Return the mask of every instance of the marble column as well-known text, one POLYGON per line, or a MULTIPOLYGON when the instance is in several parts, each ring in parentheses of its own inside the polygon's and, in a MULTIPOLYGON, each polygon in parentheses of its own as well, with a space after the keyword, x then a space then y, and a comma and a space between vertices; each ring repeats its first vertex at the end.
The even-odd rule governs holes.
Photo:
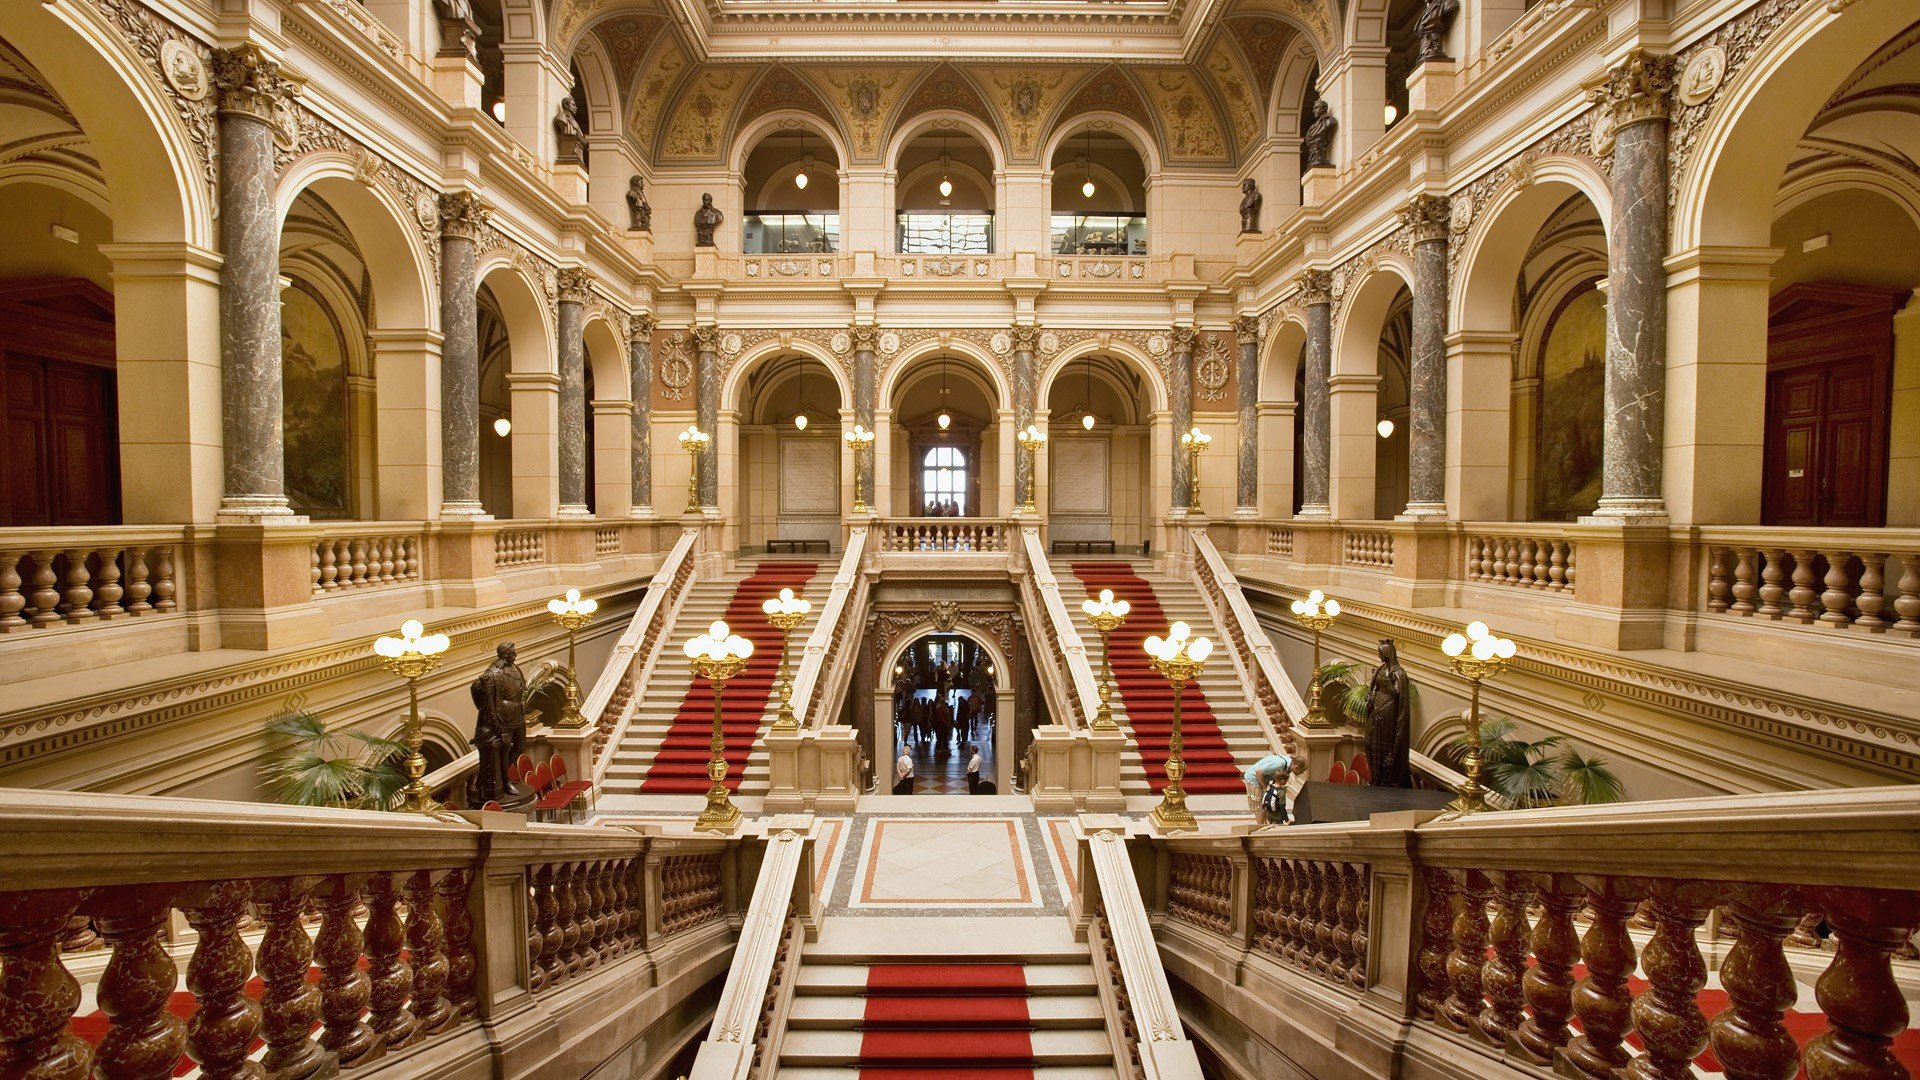
POLYGON ((1601 114, 1596 122, 1613 126, 1613 201, 1609 251, 1602 492, 1596 517, 1655 524, 1667 518, 1662 488, 1665 395, 1667 174, 1668 113, 1677 67, 1673 57, 1636 50, 1609 72, 1605 83, 1590 92, 1601 114))
POLYGON ((280 239, 274 200, 276 109, 284 105, 292 90, 275 63, 251 43, 213 53, 213 78, 218 91, 219 203, 222 255, 220 299, 222 407, 225 481, 219 516, 231 520, 282 520, 293 518, 283 481, 283 387, 279 293, 280 239))
POLYGON ((558 425, 559 517, 587 516, 589 512, 586 499, 586 456, 589 439, 585 388, 584 305, 589 293, 590 278, 585 270, 564 267, 558 274, 558 307, 557 326, 560 385, 558 425))
POLYGON ((440 289, 440 312, 443 337, 441 378, 442 414, 442 518, 486 517, 479 491, 479 360, 475 263, 477 242, 489 212, 472 192, 451 192, 440 195, 442 271, 440 289))
POLYGON ((1237 427, 1236 516, 1251 517, 1258 515, 1259 471, 1258 403, 1260 364, 1260 325, 1257 317, 1248 315, 1237 318, 1234 327, 1239 350, 1236 377, 1237 427))
POLYGON ((1034 469, 1036 454, 1031 456, 1019 446, 1017 435, 1035 421, 1038 371, 1036 362, 1040 329, 1039 325, 1020 325, 1011 328, 1013 369, 1013 405, 1015 434, 1014 447, 1015 509, 1036 498, 1034 469))
POLYGON ((1192 365, 1196 331, 1191 327, 1175 327, 1172 332, 1172 340, 1169 377, 1169 393, 1172 418, 1172 477, 1171 508, 1176 513, 1188 512, 1191 492, 1190 456, 1181 444, 1181 437, 1193 427, 1192 365))
POLYGON ((1331 414, 1330 409, 1331 351, 1331 272, 1324 270, 1305 270, 1299 278, 1298 301, 1305 306, 1307 327, 1304 363, 1302 414, 1302 444, 1298 449, 1302 456, 1301 517, 1330 517, 1331 414))
POLYGON ((1401 221, 1412 233, 1414 264, 1409 400, 1409 501, 1401 517, 1408 519, 1445 518, 1447 371, 1445 344, 1448 297, 1447 264, 1450 202, 1446 197, 1423 194, 1415 196, 1401 212, 1401 221))
POLYGON ((691 331, 696 353, 695 376, 696 404, 696 424, 710 437, 699 459, 699 499, 702 509, 718 514, 718 410, 720 394, 719 332, 716 326, 708 324, 694 326, 691 331))
MULTIPOLYGON (((877 326, 870 324, 856 324, 849 328, 853 352, 854 422, 871 432, 876 430, 877 390, 876 365, 879 331, 877 326)), ((876 513, 883 504, 875 484, 878 447, 877 441, 864 452, 856 452, 853 466, 857 470, 860 489, 865 492, 867 506, 876 513)))
POLYGON ((629 345, 630 387, 633 410, 631 417, 631 496, 633 516, 652 516, 651 430, 651 410, 652 394, 651 337, 656 324, 651 315, 642 314, 632 317, 629 345))

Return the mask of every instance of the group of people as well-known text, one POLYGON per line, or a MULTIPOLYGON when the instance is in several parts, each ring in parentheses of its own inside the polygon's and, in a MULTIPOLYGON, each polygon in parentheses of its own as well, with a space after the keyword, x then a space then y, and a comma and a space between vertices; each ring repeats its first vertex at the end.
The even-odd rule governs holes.
POLYGON ((957 501, 949 499, 929 503, 921 516, 944 517, 954 517, 965 516, 963 507, 957 501))
POLYGON ((976 793, 993 783, 981 778, 982 756, 978 744, 994 738, 996 695, 990 667, 973 649, 966 649, 960 660, 923 658, 916 661, 913 652, 896 672, 892 697, 895 740, 901 752, 896 765, 895 793, 911 793, 915 754, 921 754, 943 763, 957 752, 967 760, 968 791, 976 793))

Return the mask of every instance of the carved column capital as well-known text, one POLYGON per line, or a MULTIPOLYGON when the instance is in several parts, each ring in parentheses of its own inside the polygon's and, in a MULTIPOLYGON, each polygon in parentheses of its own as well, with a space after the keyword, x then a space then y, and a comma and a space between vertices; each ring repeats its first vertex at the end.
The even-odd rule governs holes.
POLYGON ((1399 212, 1400 222, 1411 231, 1413 243, 1417 244, 1447 240, 1450 230, 1451 201, 1445 196, 1420 194, 1413 197, 1399 212))
POLYGON ((1037 350, 1041 328, 1037 325, 1017 325, 1009 329, 1014 350, 1031 352, 1037 350))
POLYGON ((630 323, 630 335, 633 340, 640 342, 650 341, 651 336, 657 325, 655 317, 649 313, 642 312, 632 316, 630 323))
POLYGON ((439 219, 443 236, 478 242, 481 232, 490 220, 490 210, 475 193, 464 191, 440 193, 438 200, 439 219))
POLYGON ((1332 300, 1332 271, 1321 269, 1310 269, 1301 272, 1298 278, 1298 294, 1301 303, 1308 306, 1326 304, 1330 304, 1332 300))
POLYGON ((692 326, 689 332, 697 350, 701 352, 714 352, 718 351, 719 333, 717 326, 706 324, 692 326))
POLYGON ((1236 337, 1239 344, 1246 345, 1251 344, 1258 345, 1261 335, 1261 323, 1258 317, 1250 315, 1244 315, 1237 318, 1233 324, 1236 337))
POLYGON ((1636 49, 1588 90, 1588 97, 1606 110, 1616 130, 1634 123, 1667 119, 1676 82, 1677 62, 1673 56, 1636 49))
POLYGON ((1179 326, 1173 328, 1170 335, 1172 351, 1177 354, 1184 353, 1190 354, 1194 347, 1198 336, 1195 328, 1188 326, 1179 326))
POLYGON ((212 57, 213 78, 221 111, 245 114, 270 123, 275 122, 277 110, 288 104, 296 91, 293 83, 281 75, 279 63, 266 55, 258 46, 248 43, 229 49, 214 50, 212 57))
POLYGON ((592 277, 585 269, 570 267, 559 269, 556 276, 556 285, 560 303, 585 303, 589 296, 592 277))
POLYGON ((856 351, 875 351, 878 346, 879 328, 872 324, 856 324, 849 327, 849 333, 852 344, 852 348, 856 351))

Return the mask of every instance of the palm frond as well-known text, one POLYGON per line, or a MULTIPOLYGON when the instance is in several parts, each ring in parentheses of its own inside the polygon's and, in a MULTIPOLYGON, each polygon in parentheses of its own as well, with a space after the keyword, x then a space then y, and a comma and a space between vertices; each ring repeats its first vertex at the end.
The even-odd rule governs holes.
POLYGON ((362 767, 349 760, 328 758, 306 750, 273 758, 262 768, 262 777, 271 796, 278 802, 309 806, 341 806, 350 804, 358 798, 363 777, 362 767))
POLYGON ((404 739, 375 736, 361 731, 349 731, 346 735, 362 744, 366 752, 365 761, 370 765, 398 756, 403 759, 411 752, 408 744, 404 739))
POLYGON ((1623 802, 1624 791, 1620 780, 1601 757, 1582 755, 1577 749, 1569 748, 1558 759, 1556 764, 1561 777, 1559 785, 1561 798, 1565 803, 1588 805, 1623 802))
POLYGON ((1356 662, 1350 661, 1336 660, 1323 663, 1313 674, 1313 681, 1319 683, 1324 691, 1330 684, 1352 681, 1352 677, 1359 666, 1356 662))
POLYGON ((409 780, 391 758, 363 771, 363 787, 358 802, 363 808, 379 810, 391 809, 409 780))
POLYGON ((269 718, 264 725, 268 734, 284 736, 302 742, 317 744, 325 742, 328 736, 324 722, 317 715, 298 709, 290 708, 269 718))
POLYGON ((1364 684, 1354 683, 1345 688, 1344 692, 1340 694, 1337 703, 1341 713, 1349 720, 1357 725, 1366 727, 1368 719, 1368 702, 1370 695, 1370 687, 1364 684))

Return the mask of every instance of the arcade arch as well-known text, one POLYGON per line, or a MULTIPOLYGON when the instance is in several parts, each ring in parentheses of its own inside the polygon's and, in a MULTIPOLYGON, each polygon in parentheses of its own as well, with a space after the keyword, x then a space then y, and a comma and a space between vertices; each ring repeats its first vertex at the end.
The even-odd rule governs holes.
POLYGON ((932 699, 943 685, 935 664, 952 661, 958 670, 948 679, 949 696, 973 696, 975 679, 980 680, 979 696, 986 708, 982 723, 974 727, 972 740, 983 753, 982 777, 992 781, 999 792, 1008 792, 1018 752, 1028 734, 1017 731, 1016 671, 1009 656, 990 634, 979 633, 964 624, 939 629, 930 620, 903 630, 875 669, 873 735, 877 767, 891 787, 895 764, 904 745, 914 754, 916 777, 915 791, 942 791, 957 785, 955 793, 966 794, 964 745, 969 738, 957 734, 948 738, 949 756, 942 757, 937 751, 938 733, 914 743, 895 701, 904 704, 905 688, 895 689, 902 675, 914 682, 914 693, 932 699), (947 781, 935 787, 934 774, 947 781))
POLYGON ((1156 421, 1166 430, 1165 395, 1151 366, 1120 353, 1083 351, 1061 357, 1042 375, 1040 396, 1048 436, 1036 501, 1046 508, 1049 543, 1114 543, 1116 550, 1139 549, 1151 538, 1156 502, 1153 493, 1171 484, 1171 459, 1153 452, 1156 421))
POLYGON ((842 514, 850 505, 841 478, 852 465, 841 438, 843 416, 851 416, 852 400, 836 366, 806 352, 780 346, 737 363, 722 393, 722 417, 735 417, 737 517, 742 522, 741 547, 768 550, 769 541, 824 541, 832 549, 840 545, 842 514))

